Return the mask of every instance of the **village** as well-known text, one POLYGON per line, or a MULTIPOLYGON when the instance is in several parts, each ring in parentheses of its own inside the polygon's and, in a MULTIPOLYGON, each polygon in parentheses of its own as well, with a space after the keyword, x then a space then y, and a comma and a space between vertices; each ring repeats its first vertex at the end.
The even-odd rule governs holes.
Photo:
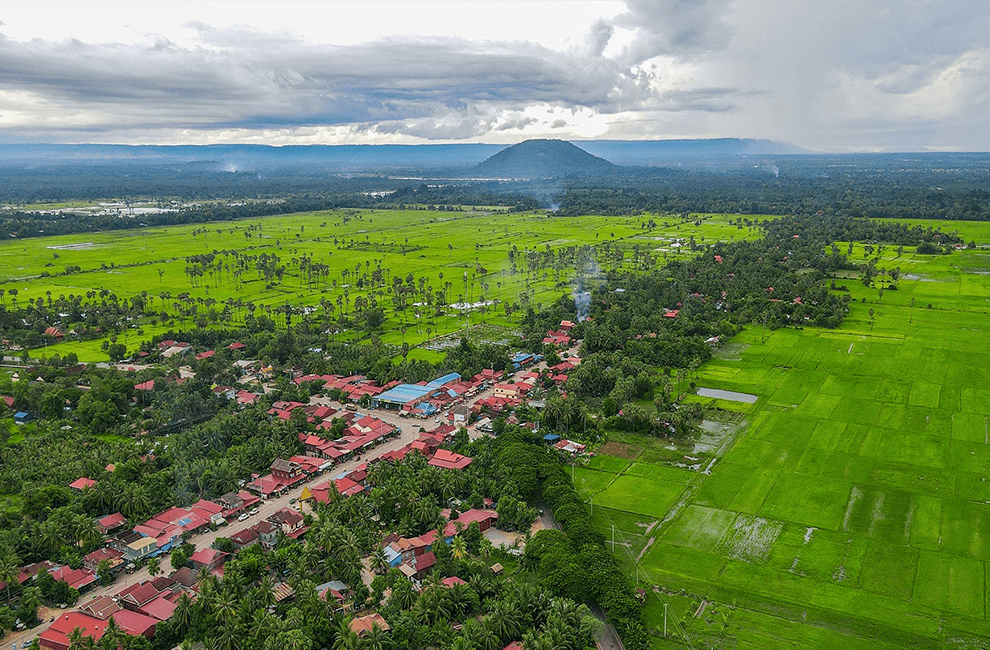
MULTIPOLYGON (((273 552, 282 539, 303 539, 319 505, 367 493, 369 469, 380 463, 398 464, 412 455, 422 456, 430 467, 449 472, 464 472, 473 458, 448 450, 459 431, 472 440, 493 433, 493 417, 536 431, 537 422, 518 422, 512 412, 542 379, 560 386, 580 360, 567 332, 574 324, 564 320, 559 329, 549 331, 544 343, 561 351, 563 360, 549 368, 541 355, 519 352, 510 357, 515 372, 508 377, 503 370, 486 369, 467 379, 454 372, 419 384, 390 383, 382 386, 362 375, 343 376, 303 374, 297 369, 279 370, 245 358, 232 363, 242 378, 240 386, 213 386, 215 399, 233 401, 242 409, 262 398, 277 372, 287 372, 296 386, 318 381, 322 388, 308 401, 274 401, 266 414, 279 421, 305 420, 316 433, 298 432, 301 453, 273 460, 267 474, 253 474, 241 480, 241 488, 214 499, 200 499, 187 507, 173 506, 139 523, 116 511, 95 520, 104 546, 86 555, 80 569, 45 561, 21 567, 16 582, 22 587, 33 583, 42 572, 80 594, 78 607, 52 610, 51 620, 36 628, 13 633, 13 644, 28 647, 36 639, 42 648, 68 650, 79 634, 97 641, 114 625, 128 635, 153 638, 157 623, 170 620, 183 595, 195 599, 202 580, 211 575, 222 577, 229 556, 256 545, 273 552), (173 553, 184 553, 185 565, 165 576, 162 562, 173 553)), ((432 549, 439 535, 448 544, 472 524, 496 546, 517 554, 523 535, 498 531, 498 504, 487 497, 475 507, 458 510, 445 503, 443 528, 407 538, 393 531, 383 530, 380 549, 386 569, 397 569, 418 590, 437 561, 432 549)), ((351 619, 352 629, 359 635, 375 626, 388 631, 388 623, 374 611, 354 612, 352 585, 334 581, 317 586, 321 597, 337 599, 340 612, 364 614, 351 619)), ((189 354, 199 361, 213 357, 214 350, 195 351, 189 343, 167 340, 156 345, 162 360, 189 354)), ((585 446, 548 432, 544 439, 569 457, 585 453, 585 446)), ((96 488, 100 479, 82 476, 68 486, 79 494, 96 488)), ((293 589, 286 581, 273 582, 275 603, 293 598, 293 589)), ((182 365, 167 381, 183 382, 196 376, 191 367, 182 365)), ((361 577, 368 587, 375 575, 368 556, 361 577)), ((136 391, 154 391, 155 380, 135 384, 136 391)), ((121 363, 117 370, 135 370, 134 364, 121 363)), ((227 348, 237 352, 244 345, 234 341, 227 348)), ((453 575, 443 581, 451 586, 461 579, 453 575)), ((30 421, 30 414, 17 413, 18 421, 30 421)), ((497 561, 489 569, 502 572, 497 561)))

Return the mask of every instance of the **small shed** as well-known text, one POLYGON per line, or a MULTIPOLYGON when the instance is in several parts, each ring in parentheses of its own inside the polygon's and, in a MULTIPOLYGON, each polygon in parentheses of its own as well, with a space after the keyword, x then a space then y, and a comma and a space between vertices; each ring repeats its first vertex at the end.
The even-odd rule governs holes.
POLYGON ((14 418, 16 424, 24 424, 32 420, 33 418, 29 412, 22 411, 15 414, 14 418))

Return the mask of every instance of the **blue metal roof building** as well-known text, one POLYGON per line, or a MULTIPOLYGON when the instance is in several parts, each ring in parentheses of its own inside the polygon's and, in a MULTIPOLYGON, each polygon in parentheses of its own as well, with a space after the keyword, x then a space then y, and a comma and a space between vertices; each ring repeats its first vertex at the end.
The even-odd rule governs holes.
POLYGON ((431 389, 436 389, 453 382, 461 380, 461 374, 454 372, 441 377, 430 382, 425 386, 431 389))
POLYGON ((452 373, 436 379, 423 386, 411 384, 400 384, 372 398, 372 407, 400 407, 415 401, 424 401, 445 385, 461 379, 461 375, 457 373, 452 373))

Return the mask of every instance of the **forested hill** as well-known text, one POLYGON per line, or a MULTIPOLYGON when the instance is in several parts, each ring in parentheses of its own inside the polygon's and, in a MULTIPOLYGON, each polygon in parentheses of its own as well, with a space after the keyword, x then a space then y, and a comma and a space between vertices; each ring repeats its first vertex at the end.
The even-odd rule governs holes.
POLYGON ((615 169, 615 165, 606 160, 599 158, 568 142, 560 140, 528 140, 503 150, 473 168, 470 173, 476 176, 487 178, 536 179, 547 178, 561 178, 567 176, 596 176, 607 175, 615 169))

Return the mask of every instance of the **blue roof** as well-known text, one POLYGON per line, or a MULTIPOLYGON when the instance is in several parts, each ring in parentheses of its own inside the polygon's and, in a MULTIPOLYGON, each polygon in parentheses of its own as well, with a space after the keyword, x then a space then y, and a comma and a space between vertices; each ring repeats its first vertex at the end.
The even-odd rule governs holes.
POLYGON ((557 434, 546 434, 543 438, 544 440, 549 441, 554 441, 560 439, 561 436, 557 434))
POLYGON ((409 384, 401 384, 376 396, 373 400, 379 402, 384 402, 398 404, 405 404, 421 398, 434 389, 424 386, 409 384))
POLYGON ((426 386, 431 389, 439 388, 447 384, 461 379, 461 375, 459 373, 453 372, 438 378, 428 383, 426 386))

